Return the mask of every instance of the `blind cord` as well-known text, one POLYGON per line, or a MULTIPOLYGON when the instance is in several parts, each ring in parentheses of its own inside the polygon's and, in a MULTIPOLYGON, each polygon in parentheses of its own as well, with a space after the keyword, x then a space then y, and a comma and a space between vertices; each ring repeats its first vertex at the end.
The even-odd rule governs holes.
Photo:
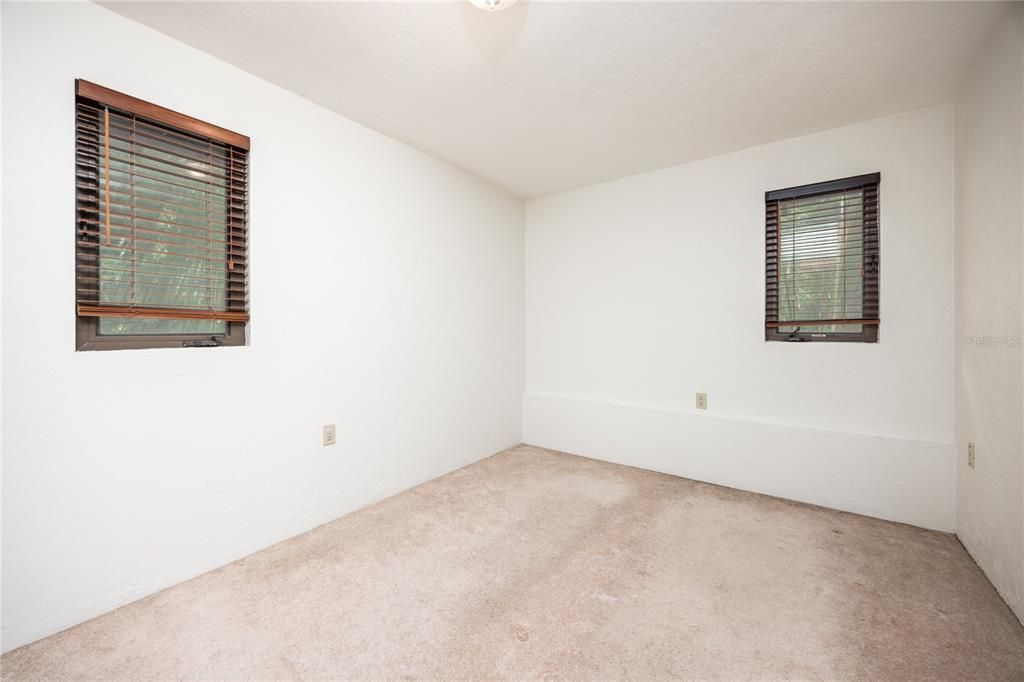
POLYGON ((105 154, 105 221, 107 246, 111 246, 111 213, 110 196, 111 192, 110 183, 110 141, 109 108, 104 106, 104 126, 105 154))

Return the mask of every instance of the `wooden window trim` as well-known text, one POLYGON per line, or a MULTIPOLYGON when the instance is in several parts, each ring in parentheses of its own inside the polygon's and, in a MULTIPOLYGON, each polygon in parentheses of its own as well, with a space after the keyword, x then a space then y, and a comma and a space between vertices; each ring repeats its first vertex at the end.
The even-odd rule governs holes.
POLYGON ((158 105, 118 92, 83 79, 77 79, 76 84, 76 95, 165 124, 169 126, 246 150, 250 150, 250 138, 240 134, 158 105))
POLYGON ((844 342, 877 343, 880 323, 879 307, 880 255, 879 220, 879 195, 880 173, 873 173, 765 192, 765 217, 766 237, 765 260, 765 340, 791 342, 844 342), (863 265, 864 291, 869 293, 864 298, 862 317, 858 319, 816 320, 817 324, 861 324, 861 332, 780 332, 779 327, 800 327, 800 322, 778 321, 778 294, 779 288, 778 267, 780 260, 781 240, 779 236, 779 201, 827 194, 857 188, 864 189, 863 265))
MULTIPOLYGON (((237 285, 241 283, 246 293, 244 304, 239 302, 240 308, 202 316, 226 321, 225 333, 160 334, 126 335, 100 333, 100 320, 116 308, 106 305, 89 305, 81 301, 78 289, 79 275, 76 274, 76 349, 82 351, 158 348, 179 348, 192 345, 201 347, 245 346, 248 315, 247 277, 248 265, 248 199, 247 156, 251 140, 246 136, 79 78, 75 82, 76 92, 76 113, 80 98, 183 132, 235 148, 241 156, 241 167, 229 171, 233 177, 237 172, 243 180, 228 192, 228 230, 235 231, 241 228, 240 247, 244 249, 234 263, 227 262, 230 271, 226 276, 237 285)), ((162 318, 179 318, 174 310, 152 310, 136 308, 126 310, 126 316, 162 318), (152 316, 140 314, 153 311, 152 316)), ((82 217, 78 198, 76 199, 76 245, 82 217)), ((78 162, 79 144, 76 132, 76 166, 78 162)), ((81 249, 76 246, 76 260, 80 259, 81 249)), ((76 180, 76 197, 79 190, 76 180)))

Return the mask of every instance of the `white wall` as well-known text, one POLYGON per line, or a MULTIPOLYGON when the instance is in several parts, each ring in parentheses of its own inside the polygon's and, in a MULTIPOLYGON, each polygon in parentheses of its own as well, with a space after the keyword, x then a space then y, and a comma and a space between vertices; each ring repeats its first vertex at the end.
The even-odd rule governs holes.
POLYGON ((4 371, 3 493, 3 649, 10 649, 267 546, 362 506, 519 442, 523 339, 523 203, 433 159, 94 5, 3 4, 3 342, 4 371), (74 353, 73 146, 74 78, 86 78, 251 136, 251 326, 249 347, 74 353), (338 423, 338 446, 321 448, 321 424, 338 423))
MULTIPOLYGON (((3 364, 4 360, 2 351, 3 345, 3 281, 2 272, 0 272, 0 534, 2 530, 3 508, 2 502, 3 470, 2 462, 3 458, 3 418, 3 364)), ((3 25, 3 15, 2 6, 0 6, 0 179, 3 175, 3 157, 2 153, 3 131, 3 86, 3 52, 2 47, 3 25)), ((3 546, 2 539, 0 539, 0 605, 3 600, 3 546)), ((3 257, 3 215, 2 208, 0 208, 0 265, 2 267, 3 257)), ((0 609, 0 651, 2 651, 2 609, 0 609)), ((0 207, 3 206, 3 184, 0 180, 0 207)))
POLYGON ((955 464, 953 448, 952 109, 942 105, 528 201, 526 212, 526 389, 523 430, 524 441, 656 470, 944 530, 955 528, 955 464), (767 343, 763 340, 764 262, 764 191, 875 171, 881 171, 881 323, 879 344, 767 343), (709 410, 694 410, 694 393, 709 393, 709 410))
POLYGON ((958 457, 957 534, 1016 614, 1024 620, 1024 429, 1024 349, 1021 342, 1024 324, 1024 131, 1024 9, 1019 4, 986 43, 986 49, 979 55, 956 104, 956 438, 958 457), (968 468, 965 455, 969 440, 976 445, 976 469, 968 468))

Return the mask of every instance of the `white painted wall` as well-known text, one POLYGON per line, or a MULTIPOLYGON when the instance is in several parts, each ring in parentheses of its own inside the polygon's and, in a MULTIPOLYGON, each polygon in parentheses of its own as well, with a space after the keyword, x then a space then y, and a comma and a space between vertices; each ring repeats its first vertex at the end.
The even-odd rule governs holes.
MULTIPOLYGON (((2 351, 3 345, 3 281, 2 272, 0 272, 0 536, 2 536, 3 507, 2 502, 3 476, 3 445, 3 368, 4 360, 2 351)), ((3 175, 3 156, 2 152, 3 142, 3 53, 2 47, 3 25, 3 13, 2 6, 0 6, 0 179, 3 175)), ((0 266, 2 266, 3 258, 3 210, 3 184, 0 180, 0 266)), ((2 537, 0 537, 0 605, 3 601, 3 546, 2 537)), ((0 609, 0 650, 2 650, 2 609, 0 609)))
POLYGON ((93 4, 3 3, 3 396, 3 649, 10 649, 235 559, 362 506, 519 442, 523 339, 523 203, 435 160, 93 4), (79 76, 251 135, 251 345, 237 348, 76 353, 74 349, 73 150, 73 84, 79 76), (321 424, 338 422, 338 446, 320 447, 321 424))
POLYGON ((956 105, 956 439, 958 458, 957 533, 1015 613, 1024 621, 1024 378, 1024 349, 1020 340, 1024 331, 1024 234, 1024 7, 1018 5, 992 36, 977 59, 956 105), (976 443, 976 469, 969 469, 965 460, 968 441, 976 443))
POLYGON ((954 530, 955 462, 953 449, 952 108, 942 105, 528 201, 526 211, 526 390, 523 427, 524 441, 619 462, 938 529, 954 530), (875 171, 881 171, 881 324, 879 344, 766 343, 763 339, 763 203, 765 191, 875 171), (694 410, 694 393, 709 393, 709 410, 694 410))

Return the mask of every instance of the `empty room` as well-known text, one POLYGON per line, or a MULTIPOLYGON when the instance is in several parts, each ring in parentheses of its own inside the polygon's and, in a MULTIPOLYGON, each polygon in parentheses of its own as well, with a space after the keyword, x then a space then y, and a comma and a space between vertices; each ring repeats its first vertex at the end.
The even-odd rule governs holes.
POLYGON ((1024 680, 1024 2, 676 2, 559 0, 267 1, 4 1, 0 2, 2 502, 0 680, 185 680, 1024 680))

